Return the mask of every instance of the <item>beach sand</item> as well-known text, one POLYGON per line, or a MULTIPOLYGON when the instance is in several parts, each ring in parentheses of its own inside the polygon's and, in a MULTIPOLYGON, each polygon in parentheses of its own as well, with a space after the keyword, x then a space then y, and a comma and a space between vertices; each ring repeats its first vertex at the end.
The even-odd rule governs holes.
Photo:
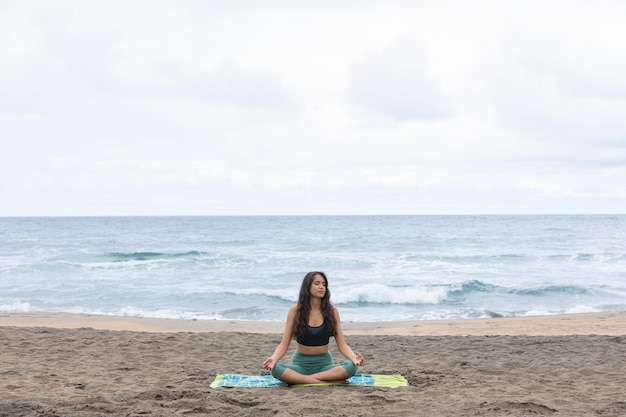
MULTIPOLYGON (((344 323, 346 338, 353 350, 362 352, 367 359, 361 373, 403 374, 411 385, 399 388, 353 387, 262 388, 256 389, 211 389, 209 385, 218 373, 264 374, 262 363, 279 342, 283 325, 278 323, 164 320, 85 315, 32 313, 0 314, 0 416, 189 416, 212 415, 236 416, 626 416, 626 313, 601 313, 537 317, 379 323, 344 323)), ((342 359, 331 341, 332 352, 336 360, 342 359)))

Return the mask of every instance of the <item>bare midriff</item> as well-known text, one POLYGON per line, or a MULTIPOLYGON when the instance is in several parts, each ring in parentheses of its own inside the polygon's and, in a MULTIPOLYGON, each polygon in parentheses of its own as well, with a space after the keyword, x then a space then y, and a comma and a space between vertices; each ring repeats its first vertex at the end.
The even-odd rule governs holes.
POLYGON ((329 345, 315 346, 306 346, 299 343, 296 343, 296 350, 300 353, 306 355, 318 355, 326 353, 329 349, 329 345))

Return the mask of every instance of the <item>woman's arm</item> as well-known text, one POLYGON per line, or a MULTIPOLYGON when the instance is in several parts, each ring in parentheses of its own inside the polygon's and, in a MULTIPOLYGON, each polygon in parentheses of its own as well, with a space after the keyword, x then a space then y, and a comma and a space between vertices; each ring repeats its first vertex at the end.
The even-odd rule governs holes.
POLYGON ((348 345, 345 340, 342 329, 341 324, 340 316, 337 308, 333 306, 333 313, 335 316, 336 323, 335 336, 335 340, 338 348, 342 355, 353 362, 355 365, 359 366, 363 364, 365 359, 361 354, 357 352, 356 355, 353 351, 348 345))
POLYGON ((297 310, 297 306, 292 306, 289 311, 286 320, 285 329, 281 341, 275 350, 273 354, 264 361, 263 365, 265 369, 271 370, 278 361, 284 356, 288 349, 293 335, 293 326, 297 310))

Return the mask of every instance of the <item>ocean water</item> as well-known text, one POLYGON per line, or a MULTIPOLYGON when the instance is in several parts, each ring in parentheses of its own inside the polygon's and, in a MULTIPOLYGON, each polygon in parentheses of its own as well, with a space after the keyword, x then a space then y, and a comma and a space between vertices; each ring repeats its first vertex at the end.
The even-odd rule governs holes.
POLYGON ((289 216, 0 218, 0 312, 65 312, 147 317, 267 321, 284 320, 288 308, 296 301, 301 281, 307 271, 320 270, 328 273, 331 298, 345 321, 408 320, 518 316, 626 310, 626 215, 566 216, 289 216))

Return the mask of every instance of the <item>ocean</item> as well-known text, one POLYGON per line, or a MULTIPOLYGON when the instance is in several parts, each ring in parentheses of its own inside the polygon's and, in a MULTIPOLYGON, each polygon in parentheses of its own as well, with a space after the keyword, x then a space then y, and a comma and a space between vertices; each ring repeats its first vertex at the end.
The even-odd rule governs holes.
POLYGON ((424 216, 238 216, 186 217, 56 217, 0 218, 0 312, 61 312, 161 318, 273 321, 283 321, 290 306, 296 302, 302 277, 309 271, 316 270, 327 273, 332 302, 338 307, 343 321, 381 321, 525 316, 626 310, 626 215, 596 215, 424 216))

